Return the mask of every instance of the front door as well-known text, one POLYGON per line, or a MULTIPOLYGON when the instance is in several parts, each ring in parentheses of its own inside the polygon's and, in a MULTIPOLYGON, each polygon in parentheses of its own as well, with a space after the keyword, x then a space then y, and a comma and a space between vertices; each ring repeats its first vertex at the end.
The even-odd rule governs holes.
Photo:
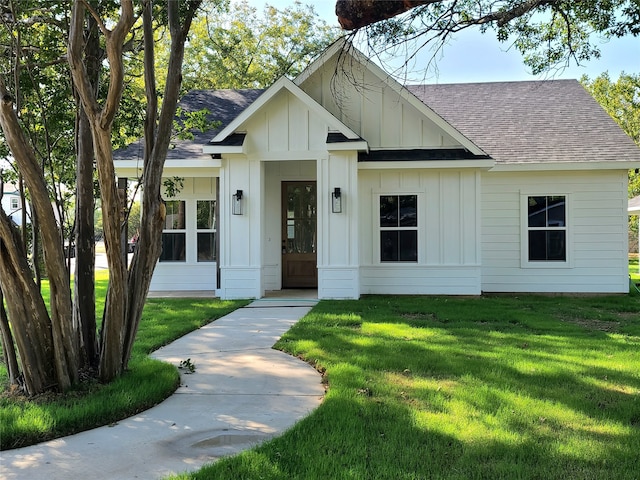
POLYGON ((282 288, 317 288, 317 273, 316 196, 316 181, 297 182, 282 182, 282 288))

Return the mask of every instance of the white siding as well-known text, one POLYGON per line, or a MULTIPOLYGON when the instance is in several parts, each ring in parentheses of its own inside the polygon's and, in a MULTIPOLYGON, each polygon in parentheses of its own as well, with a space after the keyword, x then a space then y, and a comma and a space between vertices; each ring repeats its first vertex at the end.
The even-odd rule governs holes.
POLYGON ((400 293, 411 294, 480 294, 479 197, 480 174, 477 170, 464 170, 409 170, 391 171, 360 170, 359 174, 360 184, 360 282, 362 294, 400 293), (380 194, 418 194, 418 263, 380 263, 378 204, 380 194))
POLYGON ((313 152, 326 151, 326 140, 329 127, 298 98, 286 90, 282 90, 273 97, 265 108, 246 122, 247 137, 245 141, 247 155, 269 160, 302 159, 300 156, 296 157, 290 153, 296 152, 300 155, 304 153, 306 159, 307 152, 313 152))
POLYGON ((185 200, 187 225, 186 232, 186 258, 184 262, 157 262, 150 286, 150 291, 217 290, 216 275, 217 262, 197 262, 196 208, 196 201, 201 200, 215 200, 216 195, 215 188, 216 179, 211 177, 188 177, 183 179, 183 186, 177 195, 170 200, 185 200))
POLYGON ((370 148, 424 148, 459 147, 460 144, 398 94, 399 93, 357 62, 349 63, 349 74, 344 74, 341 70, 337 70, 335 57, 319 69, 299 87, 352 130, 357 133, 368 142, 370 148))
POLYGON ((627 171, 581 171, 544 173, 532 172, 519 173, 503 172, 486 172, 482 174, 482 256, 483 260, 482 289, 486 292, 615 292, 628 293, 627 250, 627 171), (522 257, 522 230, 521 195, 538 195, 556 194, 568 196, 567 218, 568 226, 568 265, 560 267, 551 264, 534 268, 523 268, 522 257))

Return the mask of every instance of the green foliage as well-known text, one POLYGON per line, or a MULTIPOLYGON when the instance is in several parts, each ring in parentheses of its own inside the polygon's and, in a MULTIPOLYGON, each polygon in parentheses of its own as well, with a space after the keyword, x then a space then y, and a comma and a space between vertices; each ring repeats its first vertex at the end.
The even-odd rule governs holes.
MULTIPOLYGON (((207 5, 192 25, 189 42, 185 49, 185 60, 183 70, 183 89, 187 91, 195 89, 246 88, 260 88, 268 86, 284 74, 294 76, 302 70, 309 61, 333 41, 337 35, 325 22, 319 19, 311 6, 304 6, 297 0, 293 6, 280 10, 267 5, 261 15, 249 2, 244 1, 225 5, 207 5)), ((166 39, 160 39, 159 69, 166 63, 166 39)))
MULTIPOLYGON (((640 75, 622 73, 617 81, 612 81, 607 71, 598 77, 592 80, 585 76, 580 80, 583 85, 618 124, 626 134, 634 140, 640 148, 640 75)), ((640 194, 640 173, 636 170, 629 170, 628 194, 630 199, 640 194)), ((630 216, 629 220, 630 242, 630 250, 637 253, 638 223, 638 216, 630 216)))
POLYGON ((178 106, 176 113, 177 118, 174 122, 174 132, 177 138, 181 140, 193 140, 194 136, 193 131, 196 130, 202 132, 219 127, 221 123, 218 121, 209 121, 207 118, 210 112, 206 109, 195 111, 187 111, 178 106))
MULTIPOLYGON (((634 0, 586 0, 566 2, 532 2, 524 0, 506 0, 500 1, 450 0, 437 2, 415 8, 400 16, 364 27, 368 44, 378 53, 383 53, 387 47, 408 44, 410 58, 415 51, 430 45, 437 51, 450 36, 463 29, 477 26, 483 31, 494 30, 498 40, 514 46, 522 53, 525 63, 536 74, 567 65, 572 61, 582 63, 600 56, 598 42, 603 38, 640 34, 640 3, 634 0)), ((388 53, 395 55, 400 52, 393 51, 388 53)))
POLYGON ((370 296, 357 301, 323 301, 281 338, 276 347, 307 360, 323 373, 329 389, 321 406, 283 435, 240 455, 220 460, 200 471, 176 477, 183 479, 444 479, 635 479, 637 475, 637 452, 640 447, 639 360, 640 328, 638 321, 639 296, 558 297, 525 295, 475 298, 370 296))
POLYGON ((163 179, 163 185, 165 189, 165 196, 168 198, 172 198, 176 196, 184 187, 184 178, 182 177, 175 176, 168 178, 163 179))

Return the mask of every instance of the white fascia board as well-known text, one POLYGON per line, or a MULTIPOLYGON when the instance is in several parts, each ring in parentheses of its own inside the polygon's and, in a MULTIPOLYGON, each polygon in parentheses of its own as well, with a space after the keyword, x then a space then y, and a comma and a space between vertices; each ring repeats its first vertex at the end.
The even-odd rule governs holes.
POLYGON ((363 140, 361 141, 344 142, 326 143, 327 151, 362 151, 369 152, 368 142, 363 140))
POLYGON ((497 164, 490 170, 497 172, 534 171, 571 171, 600 170, 628 170, 638 168, 638 162, 624 161, 607 162, 597 161, 592 162, 565 162, 523 163, 497 164))
MULTIPOLYGON (((380 67, 373 62, 360 51, 352 45, 345 54, 349 54, 377 77, 382 82, 394 90, 406 101, 458 142, 465 148, 476 155, 486 155, 486 153, 429 107, 398 82, 380 67)), ((295 85, 300 85, 326 62, 341 51, 346 43, 343 37, 329 47, 306 69, 294 79, 295 85)))
MULTIPOLYGON (((180 176, 201 176, 206 173, 216 173, 221 166, 221 159, 211 159, 193 158, 191 159, 169 160, 165 161, 163 171, 163 175, 167 175, 166 171, 178 172, 180 176)), ((116 160, 114 164, 116 175, 123 178, 138 178, 142 176, 143 170, 143 160, 116 160)))
POLYGON ((477 160, 444 160, 406 161, 358 162, 358 170, 395 169, 448 169, 473 168, 485 170, 491 170, 495 163, 493 159, 481 159, 477 160))
POLYGON ((277 93, 284 89, 288 90, 292 94, 305 104, 310 110, 321 118, 332 128, 341 133, 350 139, 356 139, 360 137, 340 121, 303 91, 289 79, 283 76, 279 78, 276 82, 263 93, 246 109, 227 126, 220 132, 216 136, 212 141, 217 142, 223 141, 226 137, 240 129, 245 122, 254 114, 270 101, 277 93))
POLYGON ((244 145, 237 146, 233 146, 213 145, 205 144, 203 147, 203 153, 208 154, 245 154, 244 145))

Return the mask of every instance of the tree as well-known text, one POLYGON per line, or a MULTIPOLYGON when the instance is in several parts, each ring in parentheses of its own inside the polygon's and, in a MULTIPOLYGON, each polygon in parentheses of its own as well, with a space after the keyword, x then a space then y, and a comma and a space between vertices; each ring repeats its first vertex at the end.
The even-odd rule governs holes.
MULTIPOLYGON (((337 32, 317 18, 312 6, 304 6, 298 1, 291 7, 280 10, 272 6, 265 6, 261 15, 247 0, 228 5, 209 4, 194 21, 188 44, 185 48, 185 63, 183 69, 183 90, 234 88, 263 88, 270 85, 283 75, 295 76, 306 66, 311 59, 336 39, 337 32)), ((166 55, 162 40, 159 47, 158 63, 161 69, 166 55)))
MULTIPOLYGON (((640 146, 640 75, 622 73, 616 82, 612 81, 606 72, 592 80, 585 76, 580 80, 583 85, 618 124, 622 129, 628 135, 640 146)), ((636 170, 629 170, 629 199, 640 194, 640 173, 636 170)), ((638 237, 638 225, 637 216, 629 216, 629 229, 631 233, 631 242, 636 241, 638 237)), ((637 246, 631 245, 633 250, 637 250, 637 246)))
MULTIPOLYGON (((142 2, 137 13, 131 0, 122 0, 117 16, 110 2, 93 2, 76 0, 69 12, 67 2, 22 3, 24 15, 19 18, 13 12, 3 17, 12 33, 21 25, 37 28, 51 21, 68 28, 68 66, 86 121, 91 141, 91 154, 77 155, 78 163, 90 170, 96 161, 100 188, 107 259, 110 270, 110 279, 99 341, 99 376, 104 381, 108 381, 121 373, 127 366, 153 269, 160 253, 160 236, 164 215, 164 207, 160 197, 161 176, 180 90, 184 46, 191 23, 201 1, 167 1, 164 7, 156 7, 149 1, 142 2), (118 193, 112 161, 113 123, 122 99, 124 72, 123 52, 135 41, 134 24, 142 16, 146 102, 144 181, 145 194, 139 241, 131 267, 127 270, 121 242, 122 205, 118 193), (158 112, 154 65, 154 26, 166 25, 172 38, 161 111, 158 112), (105 97, 99 98, 92 69, 97 64, 90 44, 92 24, 99 30, 108 66, 108 78, 105 97)), ((20 120, 21 110, 17 108, 4 77, 0 76, 0 122, 3 134, 17 168, 25 180, 36 213, 39 218, 47 273, 50 281, 50 313, 46 308, 27 261, 27 256, 17 234, 4 213, 0 211, 0 287, 5 294, 10 333, 2 329, 3 343, 15 342, 19 355, 21 371, 27 393, 36 394, 49 389, 64 390, 78 381, 80 364, 79 331, 83 328, 72 321, 73 303, 64 258, 61 231, 52 210, 44 174, 28 134, 31 130, 20 120)), ((22 43, 16 41, 7 49, 16 58, 22 58, 22 43)), ((23 65, 15 61, 10 78, 17 78, 23 65)), ((89 202, 80 208, 93 210, 93 203, 89 202)))
POLYGON ((451 35, 466 28, 477 27, 483 31, 494 29, 498 39, 503 42, 510 41, 523 55, 525 62, 535 74, 568 64, 572 60, 580 63, 600 56, 593 34, 609 37, 617 37, 640 34, 640 3, 635 0, 582 0, 569 2, 560 0, 505 0, 501 1, 479 0, 411 0, 395 1, 359 0, 336 0, 336 12, 340 24, 354 36, 362 29, 372 50, 379 52, 403 44, 408 46, 407 61, 411 60, 419 49, 431 46, 436 53, 451 35))

